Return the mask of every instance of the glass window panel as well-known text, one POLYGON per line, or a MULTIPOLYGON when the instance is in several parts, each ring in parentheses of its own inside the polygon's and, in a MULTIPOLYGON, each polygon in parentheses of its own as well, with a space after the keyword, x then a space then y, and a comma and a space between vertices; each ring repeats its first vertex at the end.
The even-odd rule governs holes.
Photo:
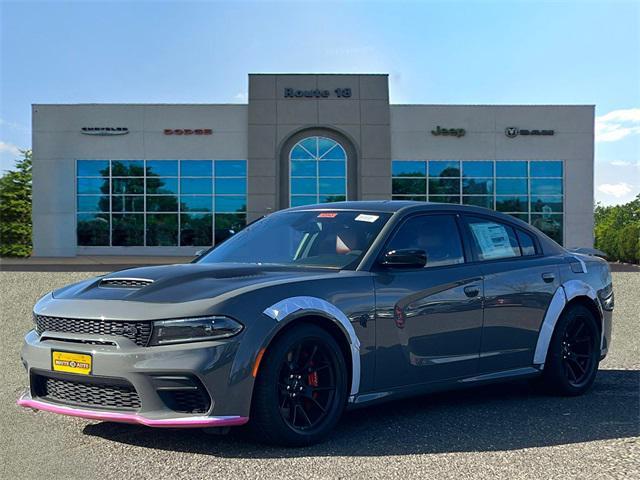
POLYGON ((109 241, 110 223, 108 214, 77 214, 77 244, 80 246, 109 246, 109 241))
POLYGON ((215 196, 215 212, 222 212, 229 213, 242 212, 246 211, 246 196, 215 196))
POLYGON ((112 212, 144 212, 144 196, 134 196, 120 195, 116 195, 112 197, 112 212))
POLYGON ((318 137, 318 157, 322 157, 335 147, 337 146, 337 142, 328 138, 318 137))
POLYGON ((463 178, 463 194, 493 194, 493 178, 463 178))
POLYGON ((212 214, 205 214, 200 213, 196 214, 181 214, 180 239, 180 244, 183 246, 210 246, 213 244, 212 239, 212 214))
POLYGON ((180 196, 180 206, 182 211, 210 212, 212 211, 213 200, 213 196, 180 196))
POLYGON ((561 195, 563 192, 563 185, 562 179, 531 179, 531 195, 561 195))
POLYGON ((463 176, 468 177, 494 177, 493 169, 494 161, 462 161, 463 176))
POLYGON ((516 229, 517 237, 521 248, 522 256, 531 256, 536 255, 536 251, 535 244, 533 237, 529 234, 519 229, 516 229))
POLYGON ((109 183, 108 179, 104 178, 77 178, 77 194, 109 194, 109 183))
POLYGON ((319 197, 319 203, 328 203, 344 201, 346 200, 346 196, 344 195, 325 195, 319 197))
POLYGON ((215 243, 217 244, 225 240, 236 233, 237 233, 245 227, 246 223, 246 214, 215 214, 215 243))
POLYGON ((500 178, 496 180, 496 194, 511 194, 509 195, 518 194, 527 194, 528 190, 528 183, 526 178, 520 179, 500 179, 500 178))
POLYGON ((444 203, 459 204, 460 202, 460 196, 458 195, 429 195, 429 202, 444 203))
POLYGON ((317 194, 317 180, 314 178, 309 179, 305 178, 291 178, 291 194, 317 194))
POLYGON ((345 178, 321 178, 319 181, 319 194, 340 194, 344 195, 346 192, 345 178))
POLYGON ((147 246, 178 246, 178 214, 146 214, 146 224, 147 228, 146 243, 147 246))
POLYGON ((528 223, 529 221, 529 217, 528 213, 508 213, 509 216, 520 219, 521 220, 528 223))
POLYGON ((112 195, 121 194, 144 194, 144 178, 113 178, 112 181, 112 195))
POLYGON ((77 176, 100 176, 109 177, 109 160, 77 160, 77 176))
POLYGON ((545 213, 541 214, 537 214, 531 213, 531 224, 543 232, 558 243, 562 245, 563 239, 563 216, 560 214, 549 214, 545 213))
POLYGON ((463 196, 463 204, 469 205, 473 205, 490 209, 493 209, 493 196, 463 196))
POLYGON ((291 206, 294 207, 314 204, 318 203, 317 198, 316 196, 291 196, 291 206))
POLYGON ((176 178, 146 177, 146 190, 147 194, 178 194, 178 179, 176 178))
POLYGON ((460 181, 457 179, 433 178, 429 178, 429 194, 436 194, 440 195, 447 194, 447 195, 460 193, 460 181))
POLYGON ((295 177, 304 176, 311 176, 315 177, 317 172, 317 163, 314 161, 297 161, 293 160, 291 163, 291 176, 295 177))
POLYGON ((111 170, 112 168, 111 174, 113 177, 122 176, 130 176, 139 177, 144 176, 144 161, 140 160, 118 160, 112 161, 111 170))
POLYGON ((392 161, 392 177, 426 177, 426 162, 422 161, 392 161))
POLYGON ((144 214, 112 214, 112 246, 144 246, 144 214))
POLYGON ((228 177, 226 176, 234 177, 232 176, 245 177, 247 174, 247 170, 246 161, 242 160, 215 160, 215 177, 228 177))
POLYGON ((423 250, 427 256, 427 262, 426 267, 430 267, 464 263, 464 258, 462 244, 455 217, 451 215, 425 215, 411 218, 404 223, 393 237, 387 249, 388 250, 413 249, 423 250))
POLYGON ((563 196, 531 196, 531 212, 552 213, 563 212, 563 196))
POLYGON ((345 177, 345 162, 339 161, 320 161, 318 165, 319 169, 319 173, 320 177, 345 177))
POLYGON ((530 161, 530 177, 563 177, 563 165, 561 161, 530 161))
POLYGON ((207 194, 209 195, 213 193, 212 184, 212 180, 209 178, 182 178, 180 181, 180 188, 182 194, 207 194))
POLYGON ((496 161, 496 177, 527 177, 527 161, 496 161))
POLYGON ((215 183, 214 192, 217 194, 246 194, 246 179, 242 178, 216 178, 215 183))
POLYGON ((316 158, 318 156, 317 149, 317 137, 310 137, 308 138, 303 140, 298 144, 301 146, 310 154, 312 155, 312 158, 316 158))
POLYGON ((176 196, 147 196, 146 198, 147 212, 178 212, 178 201, 176 196))
POLYGON ((469 218, 468 223, 478 251, 479 260, 490 260, 520 256, 520 248, 514 230, 510 226, 488 220, 477 218, 469 218))
POLYGON ((292 149, 290 157, 293 160, 314 160, 315 158, 312 153, 315 149, 310 152, 298 144, 292 149))
POLYGON ((429 161, 429 177, 460 177, 460 161, 429 161))
POLYGON ((420 201, 424 202, 427 200, 426 195, 393 195, 392 198, 393 200, 412 201, 420 201))
POLYGON ((393 178, 392 181, 392 193, 395 195, 415 195, 426 194, 426 181, 423 179, 415 179, 397 178, 393 178))
POLYGON ((77 196, 77 212, 109 212, 109 196, 77 196))
POLYGON ((502 212, 528 212, 528 196, 496 196, 496 210, 502 212))
POLYGON ((336 144, 336 146, 327 152, 323 155, 321 156, 322 160, 346 160, 346 154, 342 147, 341 146, 336 144))
POLYGON ((180 160, 180 168, 181 176, 207 177, 211 177, 213 172, 212 169, 212 160, 180 160))
POLYGON ((147 172, 147 176, 172 177, 178 176, 178 160, 147 160, 146 164, 147 172))

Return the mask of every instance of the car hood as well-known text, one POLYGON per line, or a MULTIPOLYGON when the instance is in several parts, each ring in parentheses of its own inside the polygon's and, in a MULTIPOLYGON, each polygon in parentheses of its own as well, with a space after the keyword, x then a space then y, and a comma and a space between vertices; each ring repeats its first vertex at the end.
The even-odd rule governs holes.
POLYGON ((172 265, 142 267, 123 270, 70 285, 52 292, 53 298, 64 300, 120 300, 136 302, 169 303, 186 302, 214 298, 229 292, 247 287, 257 287, 289 281, 315 278, 341 274, 338 270, 257 265, 223 264, 178 264, 172 265))

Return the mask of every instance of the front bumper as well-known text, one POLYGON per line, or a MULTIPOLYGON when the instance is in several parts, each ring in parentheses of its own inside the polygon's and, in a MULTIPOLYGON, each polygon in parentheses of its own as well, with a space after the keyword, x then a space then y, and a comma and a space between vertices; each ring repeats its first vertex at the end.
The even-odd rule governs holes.
POLYGON ((155 427, 187 428, 192 427, 221 427, 241 425, 248 421, 248 409, 243 402, 237 402, 238 394, 231 385, 230 374, 239 343, 238 339, 153 347, 140 347, 127 338, 110 336, 98 338, 91 335, 44 332, 40 337, 34 330, 26 335, 21 357, 30 379, 30 389, 18 401, 18 405, 28 408, 96 420, 138 424, 155 427), (45 396, 37 385, 42 375, 85 385, 95 381, 127 382, 135 391, 139 400, 138 408, 119 408, 97 404, 94 397, 91 404, 83 404, 83 398, 65 398, 45 396), (93 368, 90 376, 53 372, 51 366, 52 350, 91 354, 93 368), (181 388, 189 382, 201 390, 210 401, 206 405, 206 409, 192 413, 183 411, 167 400, 166 393, 181 388), (111 343, 107 345, 86 343, 86 341, 111 343))

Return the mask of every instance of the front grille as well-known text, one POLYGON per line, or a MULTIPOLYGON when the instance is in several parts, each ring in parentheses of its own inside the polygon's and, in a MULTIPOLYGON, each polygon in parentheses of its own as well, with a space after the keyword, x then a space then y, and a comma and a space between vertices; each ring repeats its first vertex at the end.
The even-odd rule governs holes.
POLYGON ((161 390, 158 392, 161 398, 168 407, 176 412, 192 414, 201 413, 201 414, 205 413, 209 410, 210 404, 209 396, 203 392, 201 388, 193 388, 195 389, 175 390, 161 390))
POLYGON ((46 331, 55 332, 101 335, 111 335, 125 337, 133 341, 140 346, 145 346, 148 344, 152 329, 152 322, 140 322, 122 321, 82 319, 76 319, 36 315, 36 330, 39 335, 46 331))
POLYGON ((140 408, 140 399, 133 386, 124 380, 103 378, 98 381, 94 378, 90 381, 72 380, 65 378, 56 378, 39 375, 32 375, 32 386, 34 395, 41 398, 58 403, 73 405, 99 407, 124 410, 135 410, 140 408))
POLYGON ((100 281, 99 287, 128 288, 141 288, 148 285, 152 284, 154 281, 146 279, 124 278, 108 278, 100 281))

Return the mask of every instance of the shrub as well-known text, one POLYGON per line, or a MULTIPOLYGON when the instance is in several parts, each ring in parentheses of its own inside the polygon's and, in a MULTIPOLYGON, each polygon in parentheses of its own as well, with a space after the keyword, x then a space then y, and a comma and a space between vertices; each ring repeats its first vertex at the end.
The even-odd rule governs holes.
POLYGON ((634 263, 640 263, 640 193, 636 199, 624 205, 608 206, 596 205, 595 212, 595 247, 605 252, 610 260, 634 263))

